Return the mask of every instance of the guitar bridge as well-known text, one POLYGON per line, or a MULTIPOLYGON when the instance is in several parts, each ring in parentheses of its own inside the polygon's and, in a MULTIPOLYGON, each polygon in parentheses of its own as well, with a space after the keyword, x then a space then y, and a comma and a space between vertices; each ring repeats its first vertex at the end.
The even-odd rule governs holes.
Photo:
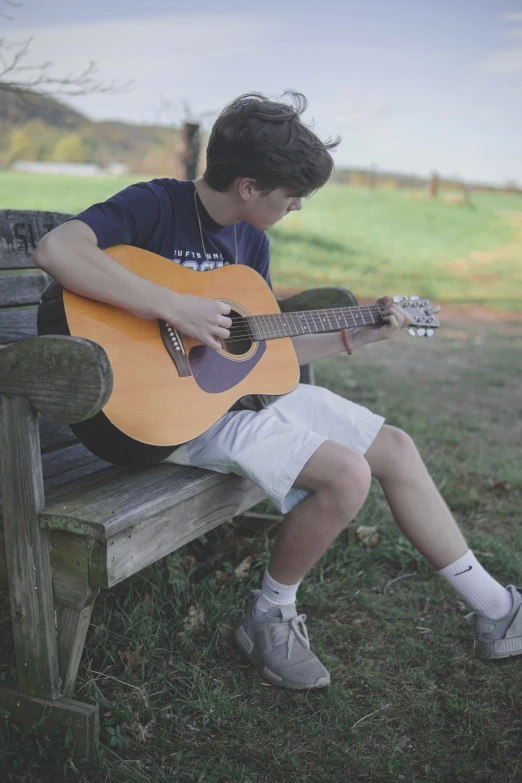
POLYGON ((181 336, 177 330, 165 321, 159 320, 160 333, 162 338, 163 343, 176 366, 180 377, 192 376, 190 363, 186 354, 181 336))

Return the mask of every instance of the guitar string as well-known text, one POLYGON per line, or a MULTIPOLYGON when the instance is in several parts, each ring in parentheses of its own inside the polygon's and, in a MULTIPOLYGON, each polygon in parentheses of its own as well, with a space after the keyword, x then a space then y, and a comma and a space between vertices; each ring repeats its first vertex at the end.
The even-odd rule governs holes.
MULTIPOLYGON (((306 320, 312 328, 318 325, 321 326, 325 323, 325 318, 330 321, 330 316, 322 314, 329 312, 325 310, 319 311, 302 311, 308 315, 306 320)), ((241 338, 251 337, 251 328, 246 327, 242 324, 235 326, 233 323, 230 329, 231 335, 241 338)), ((294 321, 295 317, 299 313, 285 313, 265 314, 258 316, 249 316, 249 318, 266 318, 272 315, 277 316, 286 316, 291 326, 301 325, 302 321, 294 321)), ((357 323, 354 317, 354 323, 345 325, 340 327, 338 323, 334 328, 319 331, 326 332, 336 332, 343 328, 356 328, 359 326, 371 325, 373 324, 357 323)), ((360 310, 367 310, 370 312, 361 314, 362 319, 366 315, 371 314, 373 319, 374 315, 378 317, 383 311, 377 306, 363 306, 360 310)), ((259 324, 260 329, 270 330, 275 331, 279 328, 279 324, 271 324, 269 322, 259 324)), ((289 336, 291 335, 270 335, 267 337, 280 337, 289 336)), ((331 315, 331 318, 339 319, 337 315, 331 315)), ((303 333, 310 333, 305 330, 303 333)), ((225 339, 230 341, 230 337, 225 339)))
MULTIPOLYGON (((229 338, 222 338, 227 342, 235 342, 246 339, 251 339, 256 341, 252 334, 250 327, 246 328, 243 324, 237 325, 234 329, 234 323, 230 329, 231 334, 229 338)), ((316 314, 328 312, 327 310, 315 311, 302 311, 313 318, 309 322, 312 328, 317 325, 317 320, 313 319, 320 319, 319 325, 324 325, 324 316, 316 314)), ((345 328, 349 329, 372 324, 358 324, 355 320, 354 323, 339 327, 337 324, 335 328, 320 331, 324 332, 335 332, 345 328)), ((356 310, 368 310, 372 315, 380 316, 384 309, 373 305, 371 306, 363 306, 356 310)), ((260 316, 248 316, 251 318, 265 318, 270 315, 281 316, 287 316, 290 321, 298 314, 295 312, 287 314, 280 313, 272 314, 264 314, 260 316)), ((272 334, 268 334, 260 339, 271 339, 297 335, 272 334)), ((275 332, 279 325, 267 323, 267 324, 259 324, 260 328, 265 327, 265 331, 271 329, 275 332)), ((322 333, 320 332, 311 332, 306 330, 300 334, 313 333, 322 333)), ((290 325, 297 326, 303 322, 299 321, 290 325)), ((330 316, 337 319, 336 315, 330 316)), ((362 313, 360 317, 364 317, 362 313)))
MULTIPOLYGON (((380 322, 366 323, 361 324, 356 322, 341 327, 337 324, 335 328, 316 331, 302 331, 294 335, 290 334, 267 334, 262 336, 254 337, 250 327, 246 328, 241 324, 234 328, 233 324, 230 330, 231 334, 229 338, 222 338, 228 343, 248 339, 256 342, 262 340, 296 336, 313 333, 331 333, 339 331, 344 328, 349 329, 355 329, 361 326, 373 325, 380 326, 387 322, 382 318, 380 322)), ((373 314, 377 316, 381 315, 385 307, 373 306, 362 306, 359 310, 367 309, 372 310, 373 314)), ((272 324, 268 323, 259 325, 259 329, 269 332, 270 328, 274 333, 279 328, 277 324, 272 324)), ((294 316, 298 313, 286 313, 266 314, 259 316, 248 316, 251 318, 265 318, 271 315, 280 316, 294 316)), ((416 326, 424 326, 427 328, 433 328, 434 324, 426 323, 416 324, 416 326)), ((315 314, 314 318, 320 318, 319 326, 324 325, 324 317, 315 314)), ((326 311, 302 311, 310 315, 314 313, 322 313, 326 311)), ((312 328, 317 325, 317 321, 313 319, 310 323, 312 328)), ((295 325, 303 323, 298 320, 297 324, 294 323, 290 325, 295 325)), ((336 318, 337 321, 337 316, 331 316, 336 318)))

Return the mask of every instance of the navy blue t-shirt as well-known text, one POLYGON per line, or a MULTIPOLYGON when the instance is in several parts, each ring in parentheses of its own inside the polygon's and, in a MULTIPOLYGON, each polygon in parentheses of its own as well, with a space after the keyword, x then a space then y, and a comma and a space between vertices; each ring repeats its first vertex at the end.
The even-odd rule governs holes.
MULTIPOLYGON (((129 186, 104 202, 95 204, 79 214, 75 218, 87 224, 95 233, 101 250, 120 244, 130 245, 155 253, 196 271, 204 271, 235 263, 236 251, 233 225, 221 226, 213 220, 197 195, 198 210, 201 221, 206 257, 202 245, 202 241, 194 199, 195 189, 193 182, 173 179, 157 179, 129 186)), ((269 243, 265 232, 245 222, 238 222, 236 226, 237 248, 237 262, 251 267, 259 273, 272 288, 269 273, 269 243)), ((261 410, 277 398, 265 395, 247 395, 239 400, 231 409, 261 410)))
MULTIPOLYGON (((100 250, 119 244, 127 244, 153 252, 196 271, 205 271, 235 262, 236 252, 233 225, 221 226, 213 220, 197 196, 206 256, 205 258, 194 199, 195 189, 193 182, 173 179, 157 179, 129 186, 104 202, 95 204, 75 217, 88 225, 96 234, 100 250)), ((269 243, 265 232, 256 228, 245 222, 238 222, 236 226, 238 263, 252 267, 271 285, 269 273, 269 243)))

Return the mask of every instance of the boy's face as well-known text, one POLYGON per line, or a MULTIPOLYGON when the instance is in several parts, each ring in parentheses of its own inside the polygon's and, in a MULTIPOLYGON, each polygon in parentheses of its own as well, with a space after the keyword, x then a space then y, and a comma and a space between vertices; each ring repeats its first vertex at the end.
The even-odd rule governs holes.
POLYGON ((293 195, 289 189, 285 188, 278 188, 268 193, 263 195, 262 191, 258 190, 253 187, 251 190, 250 197, 246 202, 244 206, 245 212, 245 220, 259 229, 263 230, 267 230, 284 217, 287 213, 302 209, 302 198, 298 196, 293 195))

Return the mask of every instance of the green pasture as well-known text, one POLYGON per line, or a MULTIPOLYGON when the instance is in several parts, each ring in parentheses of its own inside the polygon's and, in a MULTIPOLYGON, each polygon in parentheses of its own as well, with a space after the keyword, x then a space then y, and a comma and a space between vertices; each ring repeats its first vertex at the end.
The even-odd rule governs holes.
MULTIPOLYGON (((437 200, 420 199, 419 193, 403 190, 371 189, 361 186, 329 185, 304 202, 302 211, 288 216, 270 231, 273 281, 277 287, 296 289, 334 284, 349 287, 360 299, 372 299, 383 293, 426 296, 441 304, 454 303, 518 310, 522 301, 522 196, 508 194, 473 193, 470 205, 447 203, 443 192, 437 200)), ((94 202, 102 200, 141 177, 87 179, 0 172, 0 208, 45 209, 76 213, 94 202)))
MULTIPOLYGON (((254 510, 266 517, 239 516, 99 596, 95 604, 74 697, 100 705, 101 741, 98 757, 89 762, 76 756, 70 735, 59 737, 43 718, 25 730, 0 716, 0 779, 9 783, 445 783, 520 783, 522 779, 522 722, 520 706, 522 657, 485 663, 473 657, 473 628, 464 621, 468 608, 398 531, 379 488, 374 486, 361 512, 307 576, 299 590, 298 610, 307 614, 312 646, 331 671, 332 687, 326 692, 288 692, 261 680, 232 642, 231 634, 263 576, 279 520, 267 501, 254 510), (365 546, 354 533, 359 525, 377 528, 376 547, 365 546)), ((436 483, 478 557, 501 583, 522 585, 521 480, 520 468, 522 327, 515 323, 475 323, 444 324, 433 340, 399 338, 372 345, 350 357, 339 355, 317 364, 317 382, 381 414, 413 436, 436 483)), ((329 185, 271 230, 274 282, 280 289, 343 284, 365 299, 387 292, 425 295, 440 303, 464 302, 516 310, 522 299, 522 198, 501 194, 473 194, 471 207, 418 199, 408 192, 329 185)), ((73 179, 0 173, 0 208, 45 209, 74 213, 130 184, 133 179, 73 179)), ((0 591, 0 682, 14 682, 13 638, 8 594, 0 591)))
MULTIPOLYGON (((323 692, 288 692, 262 680, 230 638, 264 572, 278 520, 238 517, 99 596, 94 608, 74 698, 100 704, 101 742, 99 757, 89 762, 77 757, 69 738, 60 739, 43 719, 26 731, 0 718, 0 779, 9 783, 358 783, 519 783, 522 779, 521 657, 490 662, 473 658, 473 627, 464 620, 469 609, 397 530, 379 487, 375 486, 353 525, 344 532, 299 587, 298 610, 307 614, 312 647, 332 672, 332 688, 323 692), (353 531, 360 525, 376 527, 380 538, 375 547, 363 546, 353 531)), ((503 583, 522 584, 522 564, 520 442, 522 329, 506 324, 500 330, 481 324, 442 329, 433 340, 401 338, 373 345, 349 358, 342 354, 317 365, 318 382, 378 412, 413 435, 436 482, 482 563, 503 583)), ((0 595, 0 681, 13 681, 12 637, 7 595, 0 595)), ((265 502, 255 510, 272 516, 276 511, 265 502)))

